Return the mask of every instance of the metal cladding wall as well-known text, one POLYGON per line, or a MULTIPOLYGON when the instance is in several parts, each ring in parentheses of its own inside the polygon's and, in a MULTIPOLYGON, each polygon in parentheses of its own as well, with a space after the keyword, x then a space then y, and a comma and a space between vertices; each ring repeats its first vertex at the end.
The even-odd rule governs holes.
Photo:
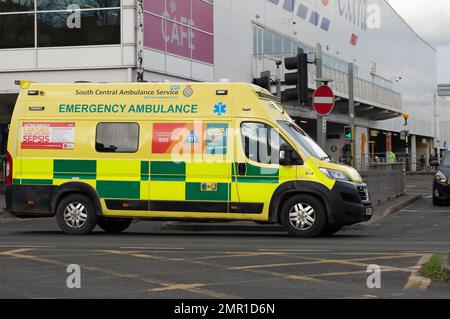
MULTIPOLYGON (((435 136, 435 113, 434 96, 437 84, 436 65, 436 51, 419 37, 401 17, 383 0, 248 0, 244 1, 214 0, 215 36, 215 79, 228 78, 237 81, 249 81, 252 76, 253 38, 251 25, 256 24, 297 40, 312 47, 321 42, 325 53, 348 62, 354 62, 358 68, 358 76, 366 80, 372 80, 371 72, 385 79, 393 81, 393 90, 402 93, 403 112, 411 113, 409 129, 412 135, 435 136), (367 21, 365 11, 369 18, 376 17, 367 21), (372 27, 378 23, 380 28, 372 27), (377 9, 380 14, 377 20, 377 9), (398 77, 403 78, 397 82, 398 77)), ((396 131, 401 131, 403 123, 402 118, 374 123, 376 128, 396 131)))
POLYGON ((443 84, 439 85, 439 89, 437 101, 438 105, 439 125, 438 145, 437 146, 445 148, 448 150, 450 145, 450 84, 443 84))

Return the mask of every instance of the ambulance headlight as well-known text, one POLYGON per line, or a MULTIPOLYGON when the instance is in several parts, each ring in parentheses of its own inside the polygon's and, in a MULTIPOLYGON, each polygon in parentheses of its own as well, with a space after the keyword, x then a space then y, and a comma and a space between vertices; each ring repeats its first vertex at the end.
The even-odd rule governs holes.
POLYGON ((324 168, 320 168, 320 169, 328 178, 336 180, 345 181, 352 181, 350 177, 345 173, 340 171, 324 168))

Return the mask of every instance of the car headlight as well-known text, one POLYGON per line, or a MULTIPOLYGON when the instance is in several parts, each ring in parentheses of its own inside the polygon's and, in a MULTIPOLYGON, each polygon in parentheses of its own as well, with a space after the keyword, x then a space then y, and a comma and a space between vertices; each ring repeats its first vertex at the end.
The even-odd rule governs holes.
POLYGON ((320 169, 328 178, 336 180, 347 181, 352 181, 350 177, 345 173, 340 171, 324 168, 320 168, 320 169))
POLYGON ((439 170, 435 177, 438 182, 442 184, 443 184, 447 183, 448 179, 445 174, 440 171, 439 170))

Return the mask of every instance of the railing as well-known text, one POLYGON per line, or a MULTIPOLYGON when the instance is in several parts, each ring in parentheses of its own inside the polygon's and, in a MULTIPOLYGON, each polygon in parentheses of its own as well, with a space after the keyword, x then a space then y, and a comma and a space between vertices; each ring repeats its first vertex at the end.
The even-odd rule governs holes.
MULTIPOLYGON (((364 102, 376 104, 393 108, 400 111, 402 107, 401 94, 394 91, 358 77, 355 77, 354 85, 355 95, 356 98, 364 102)), ((271 71, 272 76, 277 74, 276 60, 282 60, 287 56, 277 55, 254 55, 252 61, 252 71, 255 78, 259 77, 261 72, 266 71, 271 71)), ((323 78, 327 78, 335 80, 330 85, 337 93, 337 95, 345 97, 348 96, 348 74, 330 67, 323 65, 323 78)), ((316 70, 315 65, 309 64, 308 67, 308 84, 311 89, 315 89, 316 85, 315 81, 316 77, 316 70)), ((284 74, 289 71, 285 70, 282 64, 281 69, 282 80, 284 78, 284 74)))
POLYGON ((406 175, 404 163, 387 164, 379 163, 372 163, 367 165, 365 170, 361 171, 360 173, 364 181, 368 186, 369 193, 372 203, 378 203, 384 201, 391 200, 405 194, 406 175))

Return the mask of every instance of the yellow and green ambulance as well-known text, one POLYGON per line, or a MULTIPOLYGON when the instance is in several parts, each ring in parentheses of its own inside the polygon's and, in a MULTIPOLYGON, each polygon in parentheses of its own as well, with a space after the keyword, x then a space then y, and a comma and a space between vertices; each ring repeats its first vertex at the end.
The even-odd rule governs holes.
POLYGON ((245 83, 137 83, 109 84, 98 83, 44 84, 20 81, 21 88, 10 125, 6 171, 6 196, 7 210, 19 217, 55 217, 61 230, 68 234, 88 234, 96 225, 108 232, 120 232, 127 229, 133 219, 194 221, 224 221, 239 220, 282 224, 291 236, 310 237, 338 231, 341 227, 369 220, 373 213, 367 188, 357 171, 352 168, 334 163, 320 147, 294 122, 270 93, 256 86, 245 83))

